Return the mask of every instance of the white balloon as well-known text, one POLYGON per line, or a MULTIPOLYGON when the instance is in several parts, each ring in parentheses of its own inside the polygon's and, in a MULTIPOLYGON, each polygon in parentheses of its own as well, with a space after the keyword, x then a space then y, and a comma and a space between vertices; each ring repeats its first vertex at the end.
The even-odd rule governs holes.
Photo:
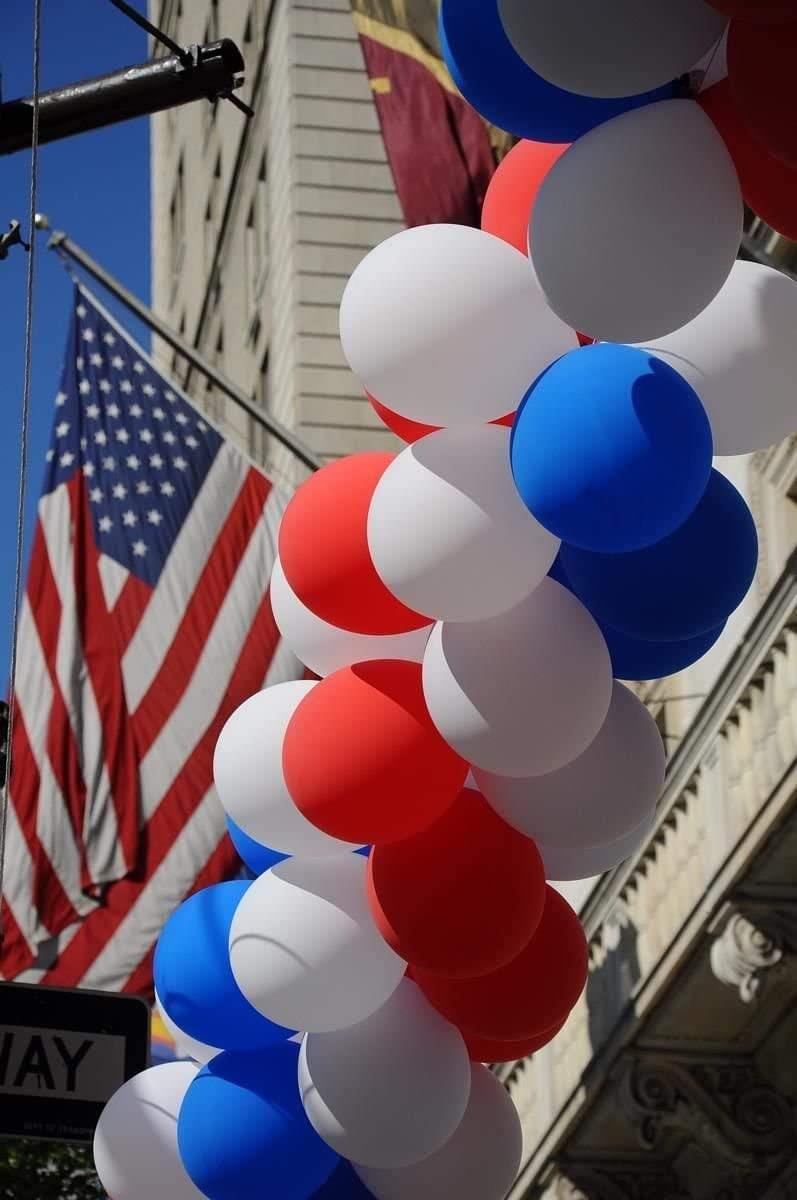
POLYGON ((531 216, 530 255, 540 283, 553 310, 569 324, 598 339, 619 342, 637 342, 665 336, 694 318, 712 301, 729 276, 741 239, 743 206, 737 173, 720 134, 694 100, 667 100, 624 113, 584 134, 556 163, 541 185, 531 216))
POLYGON ((356 1172, 377 1200, 504 1200, 518 1174, 522 1153, 522 1128, 516 1108, 509 1094, 498 1078, 481 1064, 471 1064, 471 1084, 468 1104, 463 1120, 448 1141, 432 1155, 409 1167, 387 1170, 355 1165, 356 1172))
POLYGON ((728 19, 702 0, 593 0, 592 4, 579 0, 497 0, 504 29, 518 54, 540 77, 569 92, 597 98, 625 97, 656 89, 687 73, 720 38, 728 19))
POLYGON ((634 830, 619 839, 603 845, 586 848, 563 847, 542 842, 536 843, 544 862, 546 880, 569 881, 593 878, 613 869, 628 858, 640 848, 649 836, 655 824, 655 809, 652 809, 634 830))
POLYGON ((649 712, 629 689, 615 680, 608 715, 596 737, 581 755, 557 771, 527 779, 513 779, 476 769, 474 773, 479 789, 498 814, 509 824, 535 841, 575 849, 587 849, 616 841, 634 831, 657 802, 665 777, 665 751, 659 731, 649 712))
POLYGON ((277 557, 271 575, 270 596, 274 619, 283 637, 299 660, 314 673, 323 677, 343 667, 366 661, 389 659, 421 662, 431 629, 431 624, 416 630, 394 635, 371 636, 345 630, 328 623, 309 610, 291 588, 277 557))
POLYGON ((472 227, 442 223, 406 229, 381 243, 359 264, 346 286, 340 309, 340 334, 344 353, 353 371, 372 395, 395 412, 415 420, 438 426, 481 424, 514 411, 539 373, 559 356, 577 345, 576 335, 551 312, 524 255, 500 239, 472 227))
POLYGON ((167 1197, 171 1200, 204 1200, 203 1194, 196 1188, 183 1167, 177 1144, 177 1119, 184 1095, 200 1068, 193 1062, 174 1062, 152 1067, 135 1076, 122 1085, 110 1099, 103 1110, 95 1131, 93 1147, 95 1167, 105 1192, 115 1200, 141 1200, 145 1197, 167 1197))
POLYGON ((574 595, 548 577, 526 598, 510 611, 481 622, 441 623, 432 632, 423 664, 423 686, 429 712, 440 733, 461 756, 474 765, 498 774, 522 777, 557 770, 582 753, 597 734, 608 712, 612 689, 611 666, 606 643, 595 621, 574 595))
POLYGON ((723 288, 703 312, 686 325, 667 336, 646 343, 643 347, 676 369, 694 388, 706 408, 712 428, 716 455, 734 455, 765 448, 797 431, 797 407, 795 403, 795 380, 797 376, 797 283, 775 269, 756 263, 736 261, 723 288))
POLYGON ((405 1167, 437 1151, 452 1134, 465 1115, 471 1080, 468 1052, 460 1032, 434 1010, 415 983, 405 978, 384 1005, 366 1020, 344 1030, 328 1033, 306 1034, 299 1057, 299 1085, 306 1114, 319 1136, 341 1155, 354 1162, 380 1167, 405 1167))
POLYGON ((189 1058, 196 1063, 205 1064, 222 1051, 218 1048, 208 1045, 191 1037, 183 1031, 169 1015, 156 990, 155 995, 156 1004, 163 1024, 174 1040, 176 1054, 182 1058, 189 1058))
POLYGON ((367 1018, 389 998, 403 977, 406 965, 383 941, 370 915, 365 890, 366 859, 358 854, 326 859, 286 859, 255 880, 237 907, 230 929, 230 960, 235 980, 250 1003, 268 1018, 289 1028, 323 1033, 348 1026, 367 1018))
POLYGON ((412 609, 442 620, 478 620, 496 615, 515 605, 542 581, 555 558, 561 542, 539 524, 524 505, 513 482, 509 464, 509 429, 484 424, 476 427, 440 429, 409 446, 399 454, 380 479, 370 505, 367 530, 369 548, 375 569, 391 592, 412 609))
POLYGON ((232 714, 221 731, 214 753, 214 779, 222 805, 233 821, 258 842, 284 854, 320 857, 348 854, 357 847, 328 835, 309 822, 295 805, 287 789, 282 768, 282 747, 288 724, 300 703, 316 685, 316 681, 292 681, 273 685, 249 698, 232 714))

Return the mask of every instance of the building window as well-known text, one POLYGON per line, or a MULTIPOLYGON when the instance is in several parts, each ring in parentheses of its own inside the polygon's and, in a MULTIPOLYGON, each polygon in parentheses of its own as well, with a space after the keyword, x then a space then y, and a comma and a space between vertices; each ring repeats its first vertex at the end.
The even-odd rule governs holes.
POLYGON ((174 187, 169 210, 170 232, 170 266, 173 283, 175 281, 182 267, 185 251, 185 208, 184 185, 184 166, 182 153, 178 161, 174 187))
MULTIPOLYGON (((250 416, 249 421, 249 450, 253 459, 264 466, 267 461, 269 450, 269 437, 263 426, 254 418, 250 416)), ((258 408, 266 412, 270 411, 271 403, 269 361, 269 356, 267 351, 263 358, 253 398, 258 408)))
POLYGON ((217 154, 209 189, 204 218, 204 249, 206 274, 211 271, 214 262, 216 247, 218 208, 221 185, 221 153, 217 154))
POLYGON ((268 271, 268 199, 267 162, 265 154, 262 159, 254 192, 247 216, 245 253, 247 288, 247 299, 250 318, 250 324, 254 319, 260 301, 268 271))

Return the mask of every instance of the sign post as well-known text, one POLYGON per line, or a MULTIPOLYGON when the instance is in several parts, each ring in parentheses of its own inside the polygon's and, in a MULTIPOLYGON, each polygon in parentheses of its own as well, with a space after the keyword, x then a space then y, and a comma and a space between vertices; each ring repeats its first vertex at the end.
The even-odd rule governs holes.
POLYGON ((149 1059, 149 1009, 144 1001, 131 996, 78 989, 61 989, 0 982, 0 1136, 90 1143, 104 1104, 125 1081, 147 1067, 149 1059))

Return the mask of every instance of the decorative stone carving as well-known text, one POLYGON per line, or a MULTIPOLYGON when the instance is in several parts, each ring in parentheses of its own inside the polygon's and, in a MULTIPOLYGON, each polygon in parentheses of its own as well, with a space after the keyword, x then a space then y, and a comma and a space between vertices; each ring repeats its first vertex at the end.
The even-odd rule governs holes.
POLYGON ((573 1159, 562 1162, 554 1194, 557 1200, 690 1200, 690 1193, 683 1189, 675 1173, 669 1168, 653 1162, 620 1159, 587 1161, 573 1159))
POLYGON ((762 1080, 751 1058, 676 1058, 670 1055, 639 1054, 622 1059, 618 1065, 619 1098, 630 1121, 635 1128, 640 1145, 664 1158, 673 1158, 686 1142, 696 1143, 712 1160, 725 1166, 731 1178, 741 1172, 751 1178, 767 1178, 787 1162, 793 1142, 795 1113, 789 1101, 762 1080))
POLYGON ((741 1000, 745 1003, 751 1003, 758 994, 762 981, 762 973, 778 964, 783 959, 783 950, 776 939, 761 929, 741 913, 735 913, 730 916, 721 933, 712 944, 710 958, 712 970, 717 979, 724 984, 738 989, 741 1000))

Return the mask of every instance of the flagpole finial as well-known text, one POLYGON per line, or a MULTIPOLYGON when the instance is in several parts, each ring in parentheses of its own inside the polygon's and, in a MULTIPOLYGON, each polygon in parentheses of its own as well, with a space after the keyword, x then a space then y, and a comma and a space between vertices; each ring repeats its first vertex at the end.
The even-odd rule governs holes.
POLYGON ((37 212, 34 217, 34 226, 36 230, 49 231, 51 227, 49 219, 46 214, 40 213, 37 212))

